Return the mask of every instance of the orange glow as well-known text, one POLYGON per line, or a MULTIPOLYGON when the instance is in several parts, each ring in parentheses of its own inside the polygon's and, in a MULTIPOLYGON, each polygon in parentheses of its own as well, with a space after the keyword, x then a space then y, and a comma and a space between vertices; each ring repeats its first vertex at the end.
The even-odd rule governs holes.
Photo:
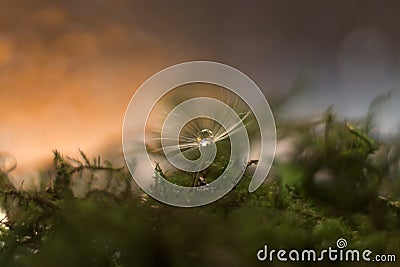
POLYGON ((112 143, 119 145, 124 112, 135 90, 147 77, 160 68, 159 60, 163 57, 164 51, 154 48, 157 44, 144 42, 135 25, 128 26, 111 22, 106 24, 100 17, 93 18, 93 26, 76 23, 76 16, 65 8, 56 6, 46 6, 39 8, 30 8, 27 16, 16 8, 12 17, 7 15, 7 9, 0 10, 0 26, 10 29, 0 34, 0 151, 7 151, 16 157, 18 165, 15 175, 31 172, 45 161, 51 159, 53 149, 59 149, 63 154, 75 155, 79 147, 90 155, 105 152, 101 149, 106 145, 112 143), (141 46, 137 48, 137 42, 142 42, 141 46), (14 23, 13 27, 7 26, 14 23))

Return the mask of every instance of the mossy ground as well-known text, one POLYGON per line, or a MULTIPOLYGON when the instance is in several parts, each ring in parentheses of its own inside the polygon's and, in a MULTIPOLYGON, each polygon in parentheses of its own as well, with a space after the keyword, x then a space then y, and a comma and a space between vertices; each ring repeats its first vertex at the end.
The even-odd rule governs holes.
MULTIPOLYGON (((251 177, 245 175, 231 193, 213 203, 199 208, 177 208, 165 205, 150 198, 137 189, 126 169, 117 169, 99 159, 91 161, 82 153, 83 159, 79 161, 69 159, 56 152, 54 162, 56 172, 51 184, 43 184, 42 190, 35 192, 23 192, 3 187, 1 195, 3 207, 7 212, 8 219, 1 230, 0 266, 232 266, 397 266, 398 263, 321 262, 317 263, 259 262, 255 254, 266 244, 273 249, 312 249, 320 250, 336 246, 336 239, 345 238, 352 249, 370 249, 375 253, 400 255, 400 207, 394 186, 390 196, 382 196, 378 191, 387 174, 387 167, 370 163, 370 159, 379 145, 360 130, 344 123, 332 120, 324 120, 325 130, 330 132, 319 135, 311 131, 315 125, 303 125, 279 130, 281 135, 296 135, 299 139, 299 155, 289 162, 275 164, 268 180, 254 194, 247 191, 251 177), (89 190, 83 197, 77 198, 70 187, 72 179, 84 170, 92 175, 89 182, 95 179, 98 172, 106 172, 109 181, 103 189, 89 190), (315 183, 316 174, 322 169, 327 170, 333 175, 334 180, 322 180, 326 183, 315 183)), ((173 174, 169 178, 174 182, 190 185, 189 176, 173 174)), ((220 168, 223 160, 210 168, 220 168)))

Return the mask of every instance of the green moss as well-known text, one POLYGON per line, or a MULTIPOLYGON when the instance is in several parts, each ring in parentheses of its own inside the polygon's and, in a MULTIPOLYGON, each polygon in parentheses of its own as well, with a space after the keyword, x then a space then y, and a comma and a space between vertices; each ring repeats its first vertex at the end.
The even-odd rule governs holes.
MULTIPOLYGON (((289 163, 275 164, 272 177, 253 194, 247 191, 251 177, 245 175, 234 189, 220 200, 203 207, 187 209, 171 207, 155 201, 133 186, 131 177, 125 169, 118 169, 107 163, 102 164, 99 159, 92 161, 82 152, 82 160, 72 160, 56 152, 54 163, 56 171, 54 186, 44 184, 42 192, 23 192, 5 187, 0 193, 3 208, 7 211, 9 220, 0 229, 0 241, 5 243, 0 248, 0 266, 154 266, 259 266, 255 253, 266 244, 272 248, 325 249, 330 246, 334 247, 338 238, 346 238, 351 248, 370 249, 377 253, 399 253, 400 235, 400 209, 398 203, 388 197, 379 196, 380 179, 375 172, 371 172, 366 157, 372 153, 370 142, 376 145, 376 141, 367 140, 362 131, 348 126, 329 116, 329 133, 315 136, 310 129, 314 125, 302 125, 301 132, 287 125, 285 134, 295 134, 301 141, 300 150, 308 153, 301 153, 289 163), (70 187, 72 176, 85 170, 95 174, 100 171, 107 171, 109 181, 106 188, 93 190, 79 199, 74 196, 70 187), (321 184, 315 183, 316 175, 321 169, 332 174, 333 179, 321 184), (118 193, 112 188, 122 188, 118 193)), ((209 182, 223 171, 227 163, 227 155, 222 154, 203 174, 209 182)), ((166 178, 175 183, 187 186, 193 186, 193 174, 176 172, 165 174, 166 178)), ((276 261, 267 266, 303 266, 298 264, 280 263, 276 261)), ((388 170, 382 169, 379 173, 384 175, 388 170)), ((359 266, 348 262, 345 266, 359 266)))

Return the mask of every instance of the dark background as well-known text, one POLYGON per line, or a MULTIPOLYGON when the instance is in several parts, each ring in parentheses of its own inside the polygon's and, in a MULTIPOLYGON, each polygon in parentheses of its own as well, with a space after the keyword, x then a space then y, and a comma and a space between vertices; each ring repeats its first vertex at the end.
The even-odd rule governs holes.
POLYGON ((56 148, 67 154, 74 154, 79 146, 90 154, 99 152, 110 143, 119 143, 124 111, 136 88, 152 74, 173 64, 194 60, 213 60, 231 65, 243 71, 257 83, 271 102, 275 101, 294 88, 301 86, 306 88, 273 111, 285 116, 307 116, 322 112, 331 103, 340 116, 364 116, 371 100, 381 93, 392 91, 393 95, 382 119, 382 131, 397 129, 397 111, 399 80, 400 22, 398 1, 128 1, 113 1, 2 1, 0 11, 0 148, 15 155, 19 163, 18 173, 27 172, 51 156, 51 150, 56 148))

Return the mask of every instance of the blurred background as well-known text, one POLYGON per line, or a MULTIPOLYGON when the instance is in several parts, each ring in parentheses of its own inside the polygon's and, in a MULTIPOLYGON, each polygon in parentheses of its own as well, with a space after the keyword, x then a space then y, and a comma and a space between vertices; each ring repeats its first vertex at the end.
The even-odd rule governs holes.
POLYGON ((0 150, 9 152, 16 157, 18 164, 15 175, 26 175, 52 158, 52 149, 58 149, 64 154, 75 155, 79 147, 90 155, 100 153, 111 147, 120 147, 122 124, 125 110, 134 92, 149 76, 171 65, 192 60, 212 60, 230 65, 244 72, 258 84, 271 104, 276 116, 299 118, 321 114, 331 103, 339 116, 354 117, 364 116, 372 99, 386 92, 392 92, 392 96, 382 111, 380 129, 387 132, 398 128, 397 106, 399 102, 400 68, 399 1, 365 1, 196 1, 130 1, 126 0, 108 1, 37 1, 1 1, 0 22, 0 150), (293 92, 290 98, 286 98, 288 92, 293 92))

